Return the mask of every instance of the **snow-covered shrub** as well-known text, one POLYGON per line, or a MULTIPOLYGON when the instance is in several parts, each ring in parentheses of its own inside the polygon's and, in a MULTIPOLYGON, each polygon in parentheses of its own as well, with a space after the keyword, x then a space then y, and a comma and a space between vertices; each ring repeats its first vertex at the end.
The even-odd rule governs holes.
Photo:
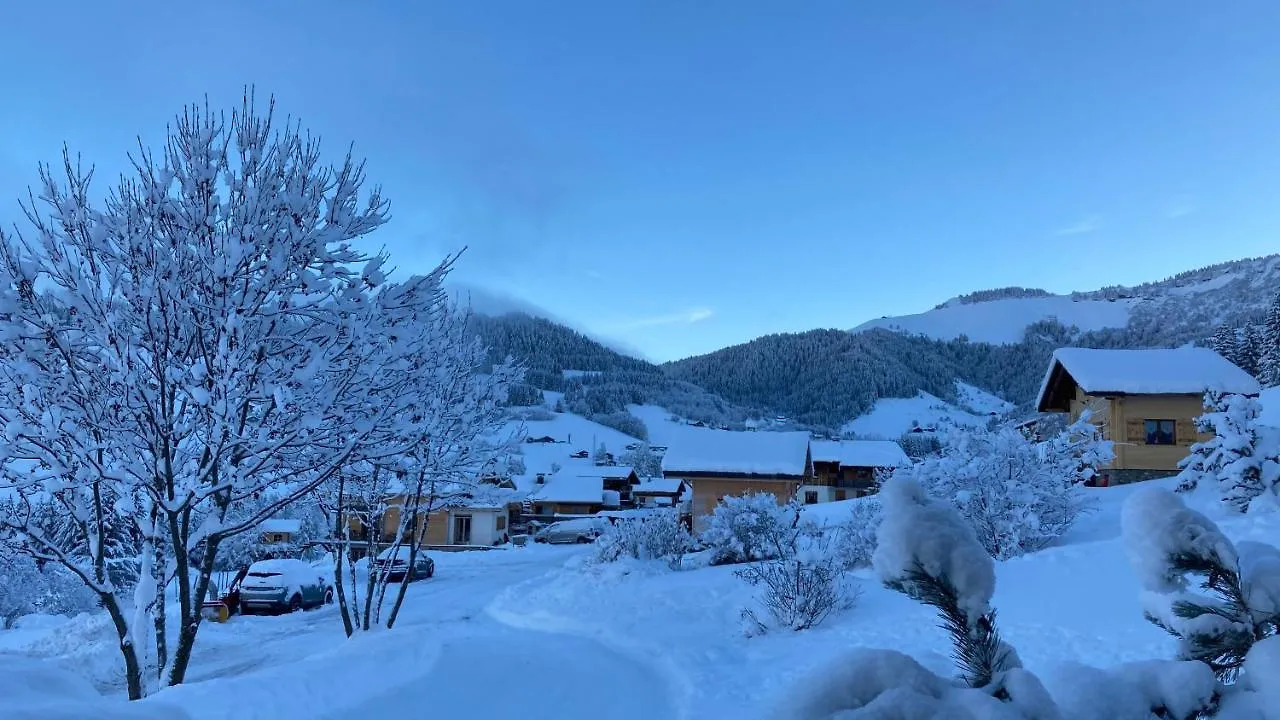
POLYGON ((871 496, 853 503, 849 517, 837 527, 833 540, 833 553, 844 569, 852 569, 870 566, 876 545, 876 535, 882 516, 881 503, 877 497, 871 496))
POLYGON ((712 564, 738 563, 781 557, 789 528, 796 524, 798 509, 792 505, 779 505, 775 497, 768 493, 752 493, 747 495, 726 497, 714 509, 700 538, 701 543, 712 551, 712 564))
POLYGON ((1224 504, 1240 512, 1247 511, 1251 503, 1260 496, 1280 494, 1280 462, 1276 456, 1279 449, 1271 433, 1263 433, 1258 423, 1260 405, 1255 397, 1210 391, 1204 397, 1204 413, 1194 420, 1198 432, 1214 434, 1209 440, 1194 444, 1189 455, 1179 462, 1179 491, 1190 491, 1203 482, 1216 483, 1224 504))
POLYGON ((968 523, 950 506, 930 498, 921 486, 911 479, 901 478, 890 482, 882 492, 883 517, 878 529, 873 564, 881 580, 889 587, 936 608, 952 637, 955 658, 969 687, 984 687, 991 684, 1000 673, 1021 666, 1014 649, 1002 642, 995 627, 995 612, 989 604, 995 589, 994 563, 968 523))
POLYGON ((1144 603, 1147 618, 1178 639, 1178 658, 1204 662, 1224 681, 1231 682, 1237 677, 1251 648, 1257 642, 1280 632, 1280 550, 1258 542, 1242 542, 1234 546, 1210 519, 1186 507, 1180 497, 1159 488, 1145 488, 1133 494, 1124 505, 1122 517, 1123 535, 1130 559, 1146 592, 1144 603), (1193 578, 1199 581, 1195 592, 1191 588, 1193 578))
POLYGON ((0 629, 7 629, 20 616, 35 613, 54 615, 71 615, 92 610, 96 607, 95 596, 82 582, 58 565, 51 563, 40 565, 28 555, 15 552, 0 545, 0 629))
POLYGON ((1056 474, 1074 483, 1089 484, 1096 478, 1098 468, 1108 464, 1114 459, 1114 443, 1103 439, 1102 428, 1091 420, 1092 412, 1086 409, 1075 422, 1071 423, 1039 446, 1042 460, 1054 470, 1056 474))
POLYGON ((623 518, 608 526, 595 543, 597 559, 606 562, 613 562, 625 557, 641 560, 663 560, 673 569, 679 569, 684 555, 692 548, 693 540, 675 509, 658 509, 637 518, 623 518))
MULTIPOLYGON (((769 614, 775 627, 802 630, 817 626, 834 610, 851 602, 853 598, 845 593, 841 580, 844 572, 841 559, 832 552, 823 536, 810 530, 797 527, 789 529, 780 557, 753 563, 736 571, 736 575, 751 585, 762 589, 760 603, 769 614)), ((754 631, 762 632, 768 629, 752 609, 745 609, 742 617, 751 624, 754 631)))
POLYGON ((1039 449, 1017 430, 1007 428, 994 432, 975 430, 962 435, 938 457, 926 459, 908 473, 932 495, 952 503, 973 528, 982 545, 993 558, 1005 559, 1044 548, 1067 531, 1085 509, 1084 500, 1073 485, 1078 472, 1075 456, 1063 462, 1052 451, 1039 449))

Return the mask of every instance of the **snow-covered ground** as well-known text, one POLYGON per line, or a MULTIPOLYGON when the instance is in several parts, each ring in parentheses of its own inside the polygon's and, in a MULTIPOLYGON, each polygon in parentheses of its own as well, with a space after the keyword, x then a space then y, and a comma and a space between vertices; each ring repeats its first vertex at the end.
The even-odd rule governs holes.
POLYGON ((853 332, 881 327, 914 335, 923 335, 947 341, 966 335, 971 341, 1004 344, 1021 342, 1027 325, 1053 317, 1066 326, 1075 326, 1084 331, 1126 326, 1136 299, 1106 300, 1075 300, 1068 296, 1009 298, 966 304, 954 303, 918 314, 875 319, 858 326, 853 332))
POLYGON ((915 426, 926 428, 938 428, 941 432, 946 426, 971 427, 983 427, 990 421, 990 415, 986 413, 978 414, 963 409, 931 394, 921 391, 917 396, 910 398, 884 398, 877 400, 872 410, 845 424, 842 430, 860 438, 896 439, 915 426))
MULTIPOLYGON (((740 613, 754 602, 753 591, 727 567, 672 571, 660 563, 596 565, 586 562, 591 548, 535 546, 521 549, 436 554, 437 576, 412 585, 397 628, 346 640, 335 607, 277 617, 238 617, 202 628, 188 683, 129 707, 109 685, 106 699, 96 699, 89 683, 72 675, 113 664, 109 627, 87 619, 31 618, 0 634, 0 665, 42 674, 40 687, 66 687, 54 709, 19 713, 13 703, 34 703, 32 692, 0 694, 0 717, 82 717, 90 706, 99 717, 221 718, 346 718, 358 708, 369 717, 393 717, 405 708, 426 708, 443 715, 481 712, 520 718, 766 718, 781 699, 855 647, 891 648, 910 654, 932 671, 952 675, 948 639, 930 610, 880 586, 866 571, 850 579, 861 593, 853 607, 838 612, 815 630, 746 636, 740 613)), ((1062 663, 1078 662, 1103 668, 1134 660, 1172 656, 1173 641, 1143 619, 1138 586, 1119 537, 1120 503, 1142 485, 1090 489, 1095 508, 1058 547, 997 564, 996 604, 1004 637, 1016 647, 1026 666, 1052 685, 1062 663)), ((1226 518, 1199 495, 1192 499, 1217 518, 1230 538, 1280 543, 1280 514, 1226 518)), ((838 521, 851 503, 838 503, 814 513, 838 521)))

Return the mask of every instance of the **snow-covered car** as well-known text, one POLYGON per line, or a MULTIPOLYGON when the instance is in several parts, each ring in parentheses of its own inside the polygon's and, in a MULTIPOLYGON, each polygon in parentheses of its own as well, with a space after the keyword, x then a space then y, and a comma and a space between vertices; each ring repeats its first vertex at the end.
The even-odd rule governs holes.
POLYGON ((411 582, 418 579, 431 578, 434 574, 434 561, 425 551, 419 550, 416 555, 412 572, 408 571, 410 549, 407 545, 385 549, 376 557, 373 563, 374 569, 386 572, 389 580, 402 580, 406 579, 411 582))
POLYGON ((603 533, 608 521, 601 518, 579 518, 552 523, 539 531, 535 536, 535 541, 551 544, 584 543, 591 543, 603 533))
POLYGON ((250 566, 239 587, 239 607, 241 614, 251 614, 257 612, 287 612, 316 607, 333 602, 333 584, 322 571, 301 560, 295 559, 272 559, 255 562, 250 566))

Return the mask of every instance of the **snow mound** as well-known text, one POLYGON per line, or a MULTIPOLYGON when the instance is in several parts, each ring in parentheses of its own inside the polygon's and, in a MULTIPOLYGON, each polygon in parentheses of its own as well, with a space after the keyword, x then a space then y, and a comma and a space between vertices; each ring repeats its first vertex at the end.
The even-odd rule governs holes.
POLYGON ((73 672, 61 669, 47 662, 13 656, 0 656, 0 716, 8 720, 79 720, 86 718, 109 720, 182 720, 190 716, 177 708, 159 704, 142 705, 101 697, 87 678, 73 672))
POLYGON ((883 328, 913 335, 921 335, 940 340, 950 340, 965 336, 972 341, 996 344, 1010 344, 1022 341, 1027 326, 1053 317, 1066 326, 1075 326, 1084 331, 1123 327, 1128 324, 1131 308, 1136 301, 1131 299, 1113 301, 1099 300, 1076 300, 1067 296, 1008 298, 976 303, 950 305, 918 314, 882 318, 865 322, 852 331, 858 332, 874 328, 883 328))

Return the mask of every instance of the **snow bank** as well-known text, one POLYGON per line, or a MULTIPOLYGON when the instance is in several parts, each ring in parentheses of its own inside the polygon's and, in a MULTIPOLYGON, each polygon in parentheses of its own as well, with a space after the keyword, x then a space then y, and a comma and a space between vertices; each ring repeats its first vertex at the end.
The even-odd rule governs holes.
POLYGON ((7 720, 81 720, 88 718, 107 720, 181 720, 190 717, 181 710, 168 704, 155 703, 147 705, 131 703, 119 698, 103 698, 85 677, 47 662, 16 656, 0 656, 0 716, 7 720))
POLYGON ((1180 497, 1162 488, 1152 487, 1134 492, 1124 504, 1121 520, 1126 549, 1138 578, 1146 590, 1157 593, 1175 592, 1184 589, 1187 583, 1183 573, 1173 568, 1170 558, 1184 554, 1209 560, 1223 567, 1235 567, 1237 560, 1235 548, 1214 523, 1201 513, 1188 508, 1180 497))

